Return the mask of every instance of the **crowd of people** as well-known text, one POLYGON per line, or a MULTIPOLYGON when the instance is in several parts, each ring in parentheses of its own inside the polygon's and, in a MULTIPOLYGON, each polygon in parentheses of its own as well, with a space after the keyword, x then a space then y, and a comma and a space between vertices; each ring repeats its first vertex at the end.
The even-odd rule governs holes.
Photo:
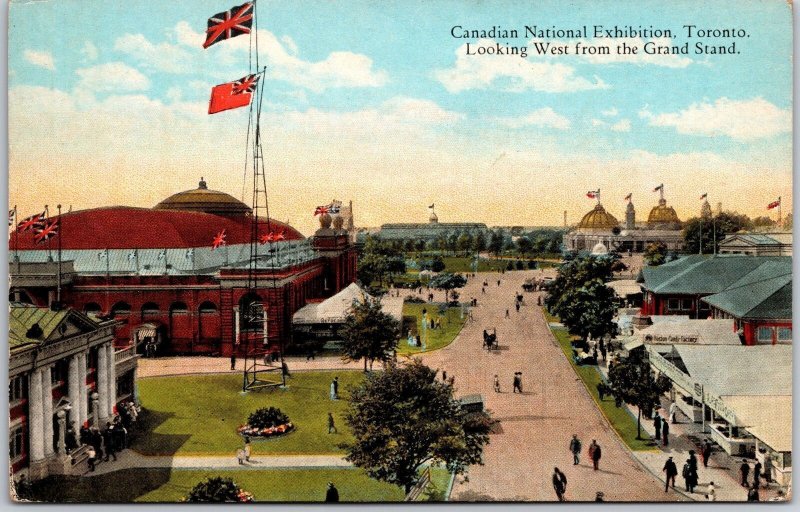
POLYGON ((88 463, 90 472, 94 472, 97 464, 101 461, 117 460, 117 453, 128 447, 130 431, 135 427, 141 408, 131 401, 119 403, 116 407, 116 413, 111 421, 107 422, 103 428, 85 425, 81 428, 77 440, 72 429, 67 430, 66 442, 67 452, 70 453, 81 445, 88 445, 88 463))

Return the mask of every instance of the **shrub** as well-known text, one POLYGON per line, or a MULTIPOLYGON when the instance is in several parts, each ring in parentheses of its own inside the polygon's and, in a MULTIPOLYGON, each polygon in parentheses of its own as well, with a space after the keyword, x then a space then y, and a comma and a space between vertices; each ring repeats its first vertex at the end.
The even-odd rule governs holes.
POLYGON ((523 264, 521 260, 517 260, 516 265, 516 270, 523 270, 523 264))
POLYGON ((209 477, 208 479, 199 483, 191 490, 186 498, 187 502, 200 502, 223 503, 253 501, 253 495, 239 488, 230 478, 216 477, 209 477))
POLYGON ((507 265, 506 266, 506 270, 510 271, 514 270, 514 265, 512 261, 508 261, 507 265))
POLYGON ((534 260, 528 260, 527 264, 527 268, 530 269, 536 269, 537 267, 536 261, 534 260))
POLYGON ((261 429, 271 427, 275 427, 289 423, 289 417, 276 407, 260 408, 249 415, 247 424, 251 427, 261 429))

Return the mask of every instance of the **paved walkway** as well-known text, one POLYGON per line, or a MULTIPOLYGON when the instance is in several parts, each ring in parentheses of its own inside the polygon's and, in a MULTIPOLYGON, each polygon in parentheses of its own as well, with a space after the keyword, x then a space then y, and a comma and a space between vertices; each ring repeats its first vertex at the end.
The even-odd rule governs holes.
POLYGON ((486 408, 501 421, 502 433, 492 435, 484 453, 484 465, 471 467, 467 479, 457 479, 450 498, 454 500, 503 500, 554 501, 556 497, 552 487, 553 467, 559 467, 568 477, 566 497, 569 501, 593 501, 597 491, 603 491, 606 501, 670 501, 684 499, 682 495, 671 492, 665 495, 661 482, 634 459, 604 419, 555 341, 536 303, 538 293, 523 293, 525 304, 517 314, 514 307, 514 298, 526 278, 545 275, 539 270, 510 272, 503 274, 482 274, 470 280, 460 296, 465 300, 476 296, 479 305, 473 312, 474 321, 468 322, 452 345, 422 356, 427 365, 447 371, 448 376, 455 376, 456 396, 477 393, 483 395, 486 408), (593 471, 591 463, 586 461, 585 453, 592 439, 596 439, 604 451, 599 471, 593 471), (572 433, 577 433, 584 445, 583 461, 574 467, 568 446, 572 433), (482 348, 482 330, 497 328, 500 350, 489 352, 482 348), (523 372, 523 394, 512 394, 512 379, 515 371, 523 372), (501 393, 493 392, 493 377, 497 373, 501 382, 501 393), (484 277, 488 282, 485 295, 480 291, 484 277))
POLYGON ((112 460, 100 463, 94 472, 87 473, 86 476, 96 476, 120 470, 134 468, 208 469, 212 468, 230 470, 268 469, 285 468, 315 468, 352 467, 352 464, 346 461, 340 456, 333 455, 257 456, 251 457, 250 461, 240 466, 235 456, 145 456, 130 449, 118 454, 118 461, 112 460))
MULTIPOLYGON (((225 357, 214 357, 192 356, 190 357, 176 357, 140 358, 138 364, 137 377, 141 378, 163 376, 197 374, 235 373, 242 373, 244 361, 238 358, 235 371, 230 369, 230 359, 225 357)), ((337 356, 318 357, 310 361, 306 361, 305 356, 299 357, 287 357, 286 361, 291 373, 295 371, 350 370, 363 370, 363 362, 345 363, 337 356)))

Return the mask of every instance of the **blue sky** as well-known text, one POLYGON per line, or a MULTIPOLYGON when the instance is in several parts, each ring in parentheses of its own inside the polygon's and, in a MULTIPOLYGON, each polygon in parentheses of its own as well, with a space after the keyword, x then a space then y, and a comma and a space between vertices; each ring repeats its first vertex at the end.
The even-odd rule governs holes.
MULTIPOLYGON (((699 192, 752 215, 763 214, 763 204, 782 194, 785 208, 791 205, 791 14, 786 2, 702 2, 584 2, 283 2, 258 0, 261 60, 268 67, 264 124, 274 210, 306 232, 314 227, 307 212, 331 197, 354 200, 363 225, 402 220, 425 220, 424 204, 439 203, 441 220, 484 220, 494 224, 558 224, 565 208, 574 222, 589 206, 584 191, 598 187, 608 192, 603 201, 619 217, 624 207, 621 198, 631 191, 643 210, 653 204, 652 186, 665 181, 668 198, 684 217, 695 213, 699 192), (673 29, 676 45, 686 42, 682 25, 689 23, 702 27, 745 29, 751 37, 737 40, 739 55, 693 55, 595 61, 578 57, 464 56, 462 44, 490 45, 495 42, 452 39, 451 26, 485 30, 495 25, 524 32, 524 26, 639 25, 673 29)), ((169 193, 192 187, 203 174, 213 187, 241 196, 244 111, 204 116, 210 86, 242 76, 247 70, 246 35, 204 50, 197 44, 209 16, 234 5, 220 1, 127 1, 62 0, 11 4, 9 53, 11 202, 34 210, 45 199, 82 208, 113 204, 150 206, 169 193), (48 152, 58 155, 65 171, 54 180, 42 160, 48 152), (98 185, 88 195, 85 181, 98 185), (46 151, 27 151, 33 144, 46 151)), ((711 40, 708 44, 729 44, 732 40, 711 40)), ((511 44, 529 44, 522 36, 511 44)))

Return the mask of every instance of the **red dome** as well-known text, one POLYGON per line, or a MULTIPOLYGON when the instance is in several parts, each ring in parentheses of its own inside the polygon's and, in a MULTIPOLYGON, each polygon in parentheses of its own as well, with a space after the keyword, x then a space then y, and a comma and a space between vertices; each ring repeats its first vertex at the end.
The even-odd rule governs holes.
MULTIPOLYGON (((191 211, 161 210, 117 206, 77 211, 61 215, 60 237, 62 249, 123 249, 186 248, 210 246, 215 235, 225 229, 227 244, 250 244, 250 216, 227 217, 191 211)), ((9 244, 9 249, 32 250, 47 248, 47 244, 36 244, 31 231, 21 233, 13 232, 9 244)), ((297 240, 305 238, 298 231, 282 222, 270 220, 270 228, 276 233, 283 231, 286 240, 297 240)), ((260 220, 260 235, 268 231, 266 220, 260 220)), ((57 238, 52 238, 49 246, 55 248, 58 243, 57 238)))

